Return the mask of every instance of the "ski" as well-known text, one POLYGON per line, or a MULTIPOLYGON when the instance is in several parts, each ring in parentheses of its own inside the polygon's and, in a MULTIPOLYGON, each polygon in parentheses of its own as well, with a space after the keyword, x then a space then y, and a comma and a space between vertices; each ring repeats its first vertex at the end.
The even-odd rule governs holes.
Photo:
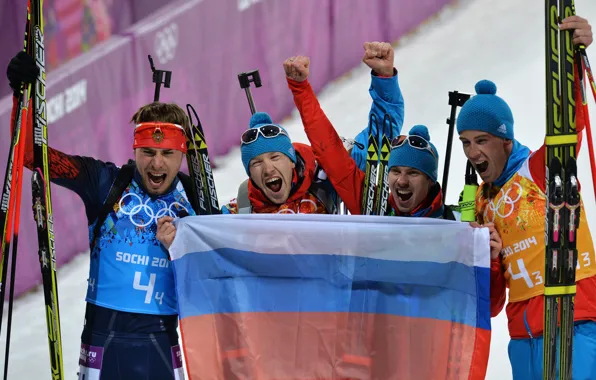
POLYGON ((576 108, 574 93, 575 86, 574 69, 575 48, 572 39, 572 32, 559 30, 558 24, 562 19, 575 14, 573 0, 546 0, 546 21, 545 25, 546 59, 546 187, 547 204, 545 226, 546 249, 545 256, 544 355, 543 380, 553 380, 557 379, 557 357, 559 361, 559 380, 571 380, 574 315, 575 273, 577 264, 576 231, 579 222, 580 200, 577 177, 576 156, 577 133, 575 116, 576 108), (557 327, 560 316, 560 338, 558 339, 557 327), (557 350, 557 340, 561 343, 557 350))
POLYGON ((369 131, 366 163, 365 178, 362 190, 362 196, 361 215, 375 215, 375 202, 377 191, 377 186, 376 188, 378 174, 379 158, 380 154, 379 145, 377 138, 373 133, 374 128, 372 127, 377 125, 377 120, 375 115, 371 114, 369 118, 369 131))
POLYGON ((33 168, 32 172, 33 212, 37 228, 40 265, 42 276, 50 357, 52 379, 64 379, 63 360, 60 323, 58 291, 56 271, 56 258, 49 170, 47 119, 46 94, 46 78, 44 41, 43 0, 31 0, 31 7, 32 55, 36 61, 39 71, 38 77, 31 89, 31 93, 33 117, 33 168))
POLYGON ((187 110, 189 118, 190 130, 186 132, 187 142, 187 161, 188 169, 194 185, 193 187, 196 194, 201 215, 221 214, 211 166, 206 142, 203 129, 198 115, 193 107, 187 103, 187 110), (193 115, 196 120, 198 124, 193 124, 193 115))
POLYGON ((379 154, 378 175, 376 187, 378 196, 375 201, 375 214, 387 216, 391 211, 391 207, 388 207, 389 203, 390 191, 388 179, 389 167, 389 158, 391 150, 391 145, 393 137, 392 128, 392 120, 389 114, 385 114, 383 121, 380 138, 378 144, 379 148, 379 154))

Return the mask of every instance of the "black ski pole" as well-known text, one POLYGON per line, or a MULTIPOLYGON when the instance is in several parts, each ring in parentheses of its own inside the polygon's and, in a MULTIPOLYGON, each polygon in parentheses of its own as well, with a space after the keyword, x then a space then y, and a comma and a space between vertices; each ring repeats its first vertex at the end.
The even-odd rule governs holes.
POLYGON ((161 70, 156 70, 151 55, 148 55, 148 57, 153 75, 153 83, 156 83, 154 97, 154 103, 159 101, 161 85, 163 84, 165 88, 170 88, 171 77, 172 73, 171 71, 161 70))
POLYGON ((253 70, 253 71, 241 73, 238 74, 238 78, 241 88, 245 90, 251 112, 251 114, 255 114, 256 110, 250 89, 250 83, 253 82, 256 88, 261 87, 262 85, 260 75, 258 70, 253 70))
POLYGON ((451 110, 450 117, 446 121, 449 126, 449 130, 446 151, 445 162, 443 174, 442 184, 443 202, 445 202, 447 191, 448 176, 449 170, 450 162, 456 118, 456 113, 457 107, 461 107, 469 99, 471 95, 464 93, 460 93, 457 91, 449 91, 449 100, 448 104, 451 106, 451 110))

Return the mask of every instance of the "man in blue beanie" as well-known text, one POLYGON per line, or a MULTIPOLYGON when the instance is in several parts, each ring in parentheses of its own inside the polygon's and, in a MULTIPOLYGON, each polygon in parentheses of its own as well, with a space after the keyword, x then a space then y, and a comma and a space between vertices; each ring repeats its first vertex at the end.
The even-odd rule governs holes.
POLYGON ((442 195, 437 181, 438 161, 438 153, 435 147, 430 141, 430 136, 427 128, 422 125, 416 125, 410 131, 408 136, 401 135, 393 141, 388 165, 389 169, 388 180, 392 196, 392 205, 397 215, 439 217, 443 215, 442 195))
MULTIPOLYGON (((299 143, 292 143, 288 133, 282 126, 275 124, 267 113, 258 112, 251 117, 249 127, 241 136, 241 154, 244 167, 249 178, 248 185, 248 198, 250 202, 250 212, 255 213, 331 213, 330 198, 335 194, 328 194, 333 191, 328 181, 319 181, 317 175, 319 171, 312 149, 307 145, 299 143)), ((235 199, 227 205, 221 208, 224 213, 234 213, 242 212, 235 199)))
MULTIPOLYGON (((509 353, 514 379, 542 379, 543 367, 544 282, 545 258, 545 214, 548 201, 546 195, 545 144, 533 154, 528 148, 517 141, 514 136, 514 119, 508 104, 497 95, 497 87, 492 81, 482 80, 475 85, 476 94, 464 104, 457 119, 457 129, 466 155, 484 182, 480 187, 476 199, 476 212, 478 224, 493 223, 501 235, 503 248, 501 254, 491 259, 491 316, 496 316, 504 307, 506 296, 506 288, 509 288, 509 302, 506 308, 510 336, 509 353)), ((575 300, 575 332, 573 340, 573 379, 596 379, 596 266, 592 262, 594 247, 585 214, 582 211, 577 232, 577 249, 580 254, 576 271, 577 289, 575 300)), ((582 107, 578 107, 576 118, 577 131, 580 136, 584 127, 582 107)), ((579 86, 576 87, 576 99, 579 99, 579 86)))

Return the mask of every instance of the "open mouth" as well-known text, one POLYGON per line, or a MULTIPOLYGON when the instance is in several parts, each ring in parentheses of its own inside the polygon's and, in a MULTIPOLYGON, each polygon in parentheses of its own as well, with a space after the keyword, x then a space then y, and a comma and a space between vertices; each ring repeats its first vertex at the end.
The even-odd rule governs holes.
POLYGON ((156 187, 161 185, 165 180, 167 176, 166 174, 159 174, 148 172, 148 177, 150 185, 154 186, 156 187))
POLYGON ((276 193, 280 191, 282 186, 282 182, 281 178, 277 177, 274 177, 267 180, 266 180, 265 184, 272 192, 276 193))
POLYGON ((411 191, 407 190, 397 190, 397 195, 400 200, 404 202, 409 200, 412 196, 413 194, 411 191))
POLYGON ((484 173, 488 168, 488 162, 486 161, 484 161, 480 163, 475 163, 474 166, 477 172, 480 174, 484 173))

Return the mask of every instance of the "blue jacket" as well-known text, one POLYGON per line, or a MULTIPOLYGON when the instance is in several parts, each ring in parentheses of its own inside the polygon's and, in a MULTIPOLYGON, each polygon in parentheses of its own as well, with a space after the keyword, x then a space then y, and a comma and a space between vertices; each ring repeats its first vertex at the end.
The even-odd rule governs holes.
MULTIPOLYGON (((377 125, 372 126, 374 135, 378 136, 379 129, 382 125, 385 114, 388 113, 393 121, 392 126, 392 137, 396 137, 400 135, 404 119, 404 99, 398 81, 398 75, 396 70, 394 70, 395 75, 390 78, 379 77, 371 72, 371 85, 369 89, 369 93, 373 101, 369 114, 369 121, 371 115, 375 114, 377 121, 377 125)), ((366 150, 368 143, 368 125, 366 125, 360 133, 355 138, 356 142, 362 145, 362 149, 355 145, 352 150, 351 155, 360 169, 366 171, 366 150)))

